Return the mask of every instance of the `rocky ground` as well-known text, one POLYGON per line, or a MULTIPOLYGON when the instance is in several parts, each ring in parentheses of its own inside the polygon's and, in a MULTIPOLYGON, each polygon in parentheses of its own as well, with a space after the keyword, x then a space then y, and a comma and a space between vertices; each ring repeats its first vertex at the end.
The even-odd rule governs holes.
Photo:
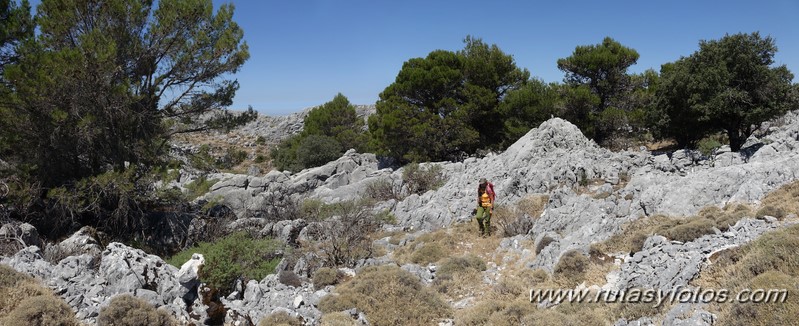
MULTIPOLYGON (((723 148, 710 158, 686 149, 659 155, 646 150, 614 152, 601 148, 583 136, 574 125, 554 117, 531 131, 505 151, 456 163, 445 162, 422 164, 439 166, 447 181, 435 191, 377 202, 374 210, 389 211, 396 219, 374 243, 382 249, 380 256, 359 262, 355 268, 344 272, 357 275, 366 265, 397 264, 429 285, 436 279, 436 264, 414 264, 400 258, 403 249, 425 233, 447 235, 458 239, 453 246, 458 253, 473 252, 488 263, 481 275, 481 286, 492 287, 511 271, 541 269, 550 274, 565 253, 576 250, 589 256, 592 246, 608 241, 630 223, 657 215, 690 216, 709 206, 723 207, 736 202, 757 205, 769 192, 799 179, 799 113, 793 111, 775 123, 766 124, 764 133, 749 139, 743 151, 735 153, 723 148), (540 215, 527 217, 532 225, 526 234, 504 237, 501 233, 486 239, 476 238, 476 227, 470 224, 476 186, 482 176, 495 183, 498 207, 513 207, 534 196, 547 198, 540 215)), ((29 246, 12 256, 2 258, 2 263, 36 276, 62 296, 84 322, 94 323, 100 309, 116 294, 130 293, 169 310, 185 323, 202 319, 200 307, 187 309, 187 300, 197 280, 190 267, 179 269, 164 262, 161 258, 116 242, 101 248, 91 236, 79 233, 50 249, 69 253, 56 264, 47 263, 43 245, 29 225, 5 225, 0 233, 18 235, 29 246)), ((286 204, 310 198, 329 203, 358 199, 367 193, 369 185, 380 180, 398 186, 402 181, 402 170, 384 169, 374 155, 349 151, 336 161, 294 174, 278 171, 250 174, 215 173, 206 177, 217 181, 199 200, 214 201, 230 208, 236 218, 229 228, 251 228, 285 242, 295 242, 308 236, 304 231, 318 222, 299 220, 274 221, 286 204)), ((713 253, 750 242, 765 232, 796 224, 796 214, 780 219, 749 214, 724 231, 718 230, 686 242, 672 241, 658 234, 647 237, 640 252, 606 252, 613 263, 600 273, 599 281, 582 283, 576 286, 620 290, 636 287, 669 289, 678 286, 688 287, 697 278, 713 253)), ((280 269, 295 271, 303 281, 300 286, 283 285, 275 274, 239 285, 239 292, 221 300, 227 308, 227 323, 245 326, 279 310, 301 318, 309 325, 319 324, 322 314, 318 308, 319 300, 335 290, 335 285, 316 290, 309 280, 308 262, 280 265, 280 269)), ((633 321, 615 320, 615 325, 645 325, 658 322, 668 325, 711 325, 716 318, 700 304, 677 304, 658 316, 647 316, 633 321)), ((277 140, 300 130, 302 114, 281 119, 259 119, 238 132, 277 140)), ((456 310, 468 309, 481 299, 479 291, 448 298, 448 303, 456 310)), ((368 316, 358 311, 347 311, 355 323, 368 324, 368 316)), ((168 186, 183 187, 196 178, 191 172, 168 186)))

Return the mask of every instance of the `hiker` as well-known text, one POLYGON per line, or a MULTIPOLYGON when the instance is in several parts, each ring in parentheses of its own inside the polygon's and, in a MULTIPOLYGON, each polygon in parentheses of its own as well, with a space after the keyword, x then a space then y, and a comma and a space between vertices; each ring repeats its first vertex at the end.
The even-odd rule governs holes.
POLYGON ((477 220, 481 236, 490 236, 491 231, 490 226, 490 219, 492 214, 495 197, 494 186, 484 178, 480 178, 478 189, 478 206, 476 210, 476 220, 477 220))

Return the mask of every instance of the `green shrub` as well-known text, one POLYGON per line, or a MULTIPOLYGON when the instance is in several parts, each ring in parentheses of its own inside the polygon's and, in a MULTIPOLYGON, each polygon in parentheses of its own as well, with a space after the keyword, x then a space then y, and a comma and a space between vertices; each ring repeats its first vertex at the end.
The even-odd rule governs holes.
POLYGON ((226 151, 224 156, 219 159, 215 164, 216 167, 223 169, 230 169, 240 164, 245 161, 248 156, 247 152, 234 147, 228 147, 226 151))
POLYGON ((186 198, 191 201, 209 192, 211 187, 218 181, 215 179, 208 179, 207 180, 205 176, 201 176, 193 181, 185 185, 186 190, 187 188, 186 198))
POLYGON ((342 146, 335 138, 323 135, 310 135, 303 138, 299 143, 296 150, 297 160, 302 168, 308 168, 320 166, 337 159, 343 154, 342 146))
POLYGON ((195 154, 189 156, 189 162, 191 166, 199 170, 204 171, 213 171, 216 166, 216 160, 211 154, 211 147, 207 144, 202 144, 198 150, 195 154))
POLYGON ((202 253, 205 258, 205 264, 201 271, 200 279, 212 286, 219 289, 221 293, 226 294, 230 292, 237 278, 244 277, 248 279, 261 280, 267 275, 273 273, 281 258, 279 253, 281 246, 276 240, 268 239, 255 239, 243 232, 239 232, 227 236, 212 243, 202 242, 196 247, 186 249, 170 258, 167 262, 174 266, 179 267, 191 258, 193 253, 202 253))
POLYGON ((713 154, 715 150, 722 146, 719 138, 716 134, 712 136, 709 136, 702 139, 697 142, 697 148, 704 156, 709 157, 713 154))
POLYGON ((554 269, 554 274, 565 279, 567 286, 571 287, 577 285, 584 279, 586 270, 587 270, 589 262, 588 258, 580 252, 576 250, 572 250, 563 254, 554 269))
POLYGON ((280 311, 271 314, 264 317, 259 321, 258 326, 301 326, 304 324, 300 318, 289 315, 286 311, 280 311))
POLYGON ((301 139, 299 135, 294 135, 284 140, 271 150, 270 154, 273 164, 277 170, 282 171, 299 172, 303 167, 297 158, 297 148, 301 139))
POLYGON ((409 194, 418 194, 420 195, 428 191, 437 189, 445 183, 446 181, 440 165, 429 165, 423 168, 417 163, 410 163, 403 168, 403 183, 409 194))
POLYGON ((441 299, 439 295, 423 285, 417 277, 408 272, 403 270, 396 266, 385 265, 364 268, 355 278, 338 286, 336 290, 337 295, 329 295, 322 298, 319 304, 319 309, 324 313, 331 313, 356 308, 366 314, 370 323, 375 326, 390 325, 427 325, 435 323, 439 319, 453 316, 451 308, 441 299))
POLYGON ((63 300, 52 295, 40 295, 25 299, 20 301, 17 308, 13 310, 5 317, 0 322, 4 325, 30 325, 53 326, 76 326, 80 325, 72 309, 63 300))
POLYGON ((314 286, 317 290, 329 285, 333 285, 337 284, 340 276, 338 269, 325 267, 321 267, 315 272, 313 276, 313 282, 314 286))
POLYGON ((585 187, 588 185, 589 181, 585 170, 581 169, 579 175, 579 181, 578 179, 579 186, 584 187, 585 187))
POLYGON ((97 321, 98 326, 167 326, 178 325, 177 321, 166 311, 157 309, 145 300, 134 297, 128 294, 124 294, 113 297, 108 306, 101 309, 97 321))

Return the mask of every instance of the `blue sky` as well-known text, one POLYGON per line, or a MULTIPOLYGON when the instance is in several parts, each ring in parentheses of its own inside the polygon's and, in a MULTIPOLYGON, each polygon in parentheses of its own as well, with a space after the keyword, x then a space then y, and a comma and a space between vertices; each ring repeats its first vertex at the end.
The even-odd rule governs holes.
POLYGON ((630 72, 639 72, 652 68, 659 71, 660 65, 696 52, 700 40, 719 39, 726 34, 758 32, 774 38, 779 49, 775 58, 777 64, 785 64, 795 75, 799 73, 799 0, 728 1, 692 0, 649 1, 639 0, 508 1, 444 0, 298 0, 294 1, 258 0, 214 0, 215 5, 232 2, 236 8, 234 18, 244 30, 251 57, 236 76, 241 86, 234 100, 233 109, 245 109, 249 105, 264 115, 283 115, 328 102, 339 92, 355 104, 374 104, 382 90, 393 82, 403 63, 411 58, 422 57, 437 49, 456 51, 462 49, 464 36, 471 35, 498 46, 506 53, 513 56, 518 66, 529 70, 532 76, 548 82, 561 82, 564 75, 556 66, 557 59, 568 57, 578 45, 599 44, 606 35, 639 52, 640 59, 630 72))
MULTIPOLYGON (((244 30, 251 57, 236 76, 241 85, 232 108, 245 108, 249 105, 265 115, 282 115, 327 102, 340 92, 355 104, 371 104, 376 102, 381 91, 393 82, 403 63, 411 58, 423 57, 435 49, 462 50, 464 37, 470 34, 498 47, 514 57, 518 66, 528 69, 533 76, 548 82, 561 82, 564 75, 556 66, 557 59, 570 56, 577 45, 599 44, 606 35, 639 52, 640 60, 630 71, 639 72, 652 68, 659 71, 661 64, 674 61, 697 50, 699 40, 718 39, 728 34, 757 32, 775 38, 779 50, 775 59, 797 75, 799 68, 799 0, 732 1, 615 1, 446 1, 426 0, 384 1, 378 0, 233 1, 236 8, 234 18, 244 30)), ((216 4, 230 2, 214 0, 216 4)))

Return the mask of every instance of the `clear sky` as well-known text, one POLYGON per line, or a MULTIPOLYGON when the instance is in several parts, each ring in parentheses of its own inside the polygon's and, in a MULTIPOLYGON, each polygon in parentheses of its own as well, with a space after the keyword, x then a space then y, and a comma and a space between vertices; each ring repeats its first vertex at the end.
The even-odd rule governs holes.
POLYGON ((607 36, 638 51, 640 59, 629 71, 638 73, 650 68, 659 71, 661 64, 672 62, 697 50, 699 41, 719 39, 726 34, 759 32, 775 39, 778 47, 775 63, 787 65, 794 74, 799 75, 799 0, 582 0, 562 1, 392 0, 213 0, 216 6, 232 2, 235 6, 234 18, 244 30, 251 57, 235 76, 241 86, 234 100, 233 109, 246 109, 249 105, 264 115, 284 115, 330 101, 338 93, 342 93, 354 104, 374 104, 382 90, 393 82, 403 63, 411 58, 422 57, 437 49, 456 51, 463 48, 463 39, 468 35, 480 38, 487 44, 496 44, 505 53, 513 56, 518 66, 529 70, 532 76, 548 82, 561 82, 564 75, 556 66, 557 59, 570 56, 576 46, 598 44, 607 36))
MULTIPOLYGON (((515 59, 518 66, 529 70, 532 76, 548 82, 561 82, 564 75, 556 66, 557 59, 568 57, 578 45, 599 44, 606 35, 639 52, 640 59, 630 72, 640 72, 650 68, 659 71, 661 64, 672 62, 697 50, 699 41, 718 39, 728 34, 758 32, 775 39, 778 47, 776 62, 787 66, 795 74, 799 74, 799 0, 728 1, 682 0, 589 0, 557 1, 395 0, 318 0, 282 1, 232 0, 236 8, 234 18, 244 30, 251 57, 236 76, 241 85, 234 102, 234 110, 250 106, 265 115, 282 115, 327 102, 340 92, 354 104, 374 104, 382 90, 393 82, 403 63, 411 58, 422 57, 437 49, 456 51, 462 49, 464 36, 471 35, 497 46, 515 59)), ((214 0, 216 5, 232 1, 214 0)))

